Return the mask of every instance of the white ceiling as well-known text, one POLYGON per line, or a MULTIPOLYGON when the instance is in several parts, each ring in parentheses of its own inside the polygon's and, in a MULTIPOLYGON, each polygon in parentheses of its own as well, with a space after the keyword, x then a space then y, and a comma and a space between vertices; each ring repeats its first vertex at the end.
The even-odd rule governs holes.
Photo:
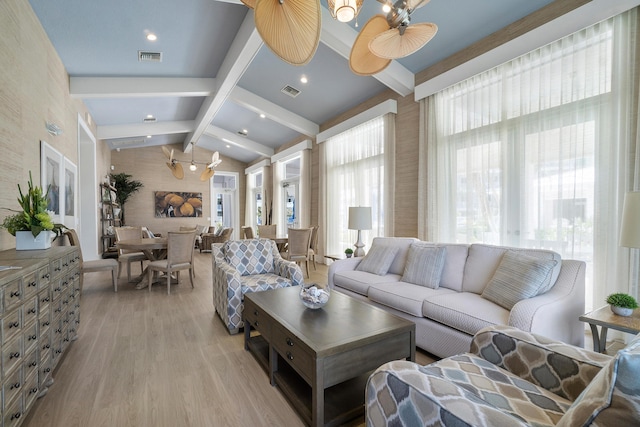
POLYGON ((373 0, 366 0, 358 19, 358 27, 333 20, 326 9, 326 0, 321 0, 323 8, 321 42, 313 59, 306 66, 292 66, 277 58, 262 42, 253 24, 253 12, 234 0, 139 0, 133 1, 29 0, 71 77, 71 95, 83 99, 98 127, 98 138, 107 140, 111 148, 130 148, 182 142, 188 152, 188 141, 197 141, 197 145, 247 163, 271 154, 279 146, 304 136, 311 137, 318 133, 319 125, 389 88, 402 95, 413 93, 415 74, 477 41, 549 4, 554 0, 432 0, 411 15, 412 22, 434 22, 440 27, 434 39, 416 53, 396 61, 386 70, 373 77, 355 76, 348 68, 348 53, 357 33, 371 16, 380 12, 381 4, 373 0), (138 50, 162 52, 162 63, 138 62, 138 50), (280 91, 286 84, 302 91, 295 99, 280 91), (145 37, 148 32, 156 33, 158 40, 150 43, 145 37), (154 123, 142 123, 148 113, 158 120, 154 123), (303 74, 309 79, 306 85, 299 81, 303 74), (242 128, 248 131, 247 137, 237 134, 242 128))

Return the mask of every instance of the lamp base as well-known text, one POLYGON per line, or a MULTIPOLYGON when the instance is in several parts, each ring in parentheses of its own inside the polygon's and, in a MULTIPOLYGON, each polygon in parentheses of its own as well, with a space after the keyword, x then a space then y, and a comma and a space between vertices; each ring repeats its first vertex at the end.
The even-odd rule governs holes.
POLYGON ((354 246, 355 246, 354 257, 363 257, 365 256, 365 252, 363 248, 365 246, 361 238, 361 230, 358 230, 358 234, 357 241, 354 246))

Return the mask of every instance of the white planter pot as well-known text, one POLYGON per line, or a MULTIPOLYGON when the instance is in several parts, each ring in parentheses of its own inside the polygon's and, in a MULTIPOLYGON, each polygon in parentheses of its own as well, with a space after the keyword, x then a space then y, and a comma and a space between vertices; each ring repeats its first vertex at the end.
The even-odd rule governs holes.
POLYGON ((611 311, 615 314, 622 316, 629 316, 633 313, 633 309, 629 308, 625 308, 616 306, 610 305, 611 311))
POLYGON ((38 250, 47 249, 51 247, 52 238, 54 233, 50 231, 42 231, 34 238, 33 234, 29 231, 16 231, 16 250, 38 250))

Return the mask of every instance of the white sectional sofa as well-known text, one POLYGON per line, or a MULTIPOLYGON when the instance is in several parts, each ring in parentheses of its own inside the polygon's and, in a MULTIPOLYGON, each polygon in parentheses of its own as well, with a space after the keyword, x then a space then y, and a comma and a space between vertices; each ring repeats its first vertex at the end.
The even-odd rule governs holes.
POLYGON ((380 307, 416 323, 416 345, 441 358, 468 351, 473 337, 481 328, 496 325, 506 325, 578 346, 583 346, 584 325, 577 319, 584 311, 585 262, 573 260, 561 260, 560 254, 547 250, 514 248, 477 244, 442 244, 423 242, 413 238, 375 238, 366 257, 335 261, 329 268, 328 283, 331 288, 380 307))

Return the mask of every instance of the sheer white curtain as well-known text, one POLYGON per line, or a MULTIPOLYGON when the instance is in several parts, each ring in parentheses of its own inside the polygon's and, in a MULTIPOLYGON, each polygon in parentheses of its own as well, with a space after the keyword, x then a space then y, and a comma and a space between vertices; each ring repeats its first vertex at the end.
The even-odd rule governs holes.
POLYGON ((565 257, 587 261, 587 309, 603 306, 606 295, 614 291, 637 292, 637 274, 628 274, 638 255, 618 245, 621 208, 625 192, 639 185, 637 152, 638 100, 638 13, 635 9, 581 31, 444 90, 421 101, 421 127, 419 201, 419 237, 431 241, 474 242, 554 249, 565 257))
POLYGON ((300 174, 299 183, 300 187, 299 192, 299 197, 300 197, 298 214, 301 227, 305 228, 311 225, 311 149, 306 149, 301 151, 300 156, 300 174))
POLYGON ((325 172, 322 174, 323 202, 321 213, 325 217, 320 221, 326 231, 326 253, 340 254, 348 247, 352 247, 357 237, 357 231, 348 231, 348 207, 353 206, 372 206, 372 230, 363 231, 363 240, 368 248, 375 236, 393 235, 393 201, 394 175, 395 141, 394 114, 387 114, 355 127, 327 140, 321 147, 321 157, 324 161, 325 172))
POLYGON ((256 218, 255 205, 255 199, 254 201, 255 193, 255 177, 256 171, 252 172, 246 174, 246 178, 245 207, 245 213, 244 226, 251 226, 255 228, 254 219, 256 218))

